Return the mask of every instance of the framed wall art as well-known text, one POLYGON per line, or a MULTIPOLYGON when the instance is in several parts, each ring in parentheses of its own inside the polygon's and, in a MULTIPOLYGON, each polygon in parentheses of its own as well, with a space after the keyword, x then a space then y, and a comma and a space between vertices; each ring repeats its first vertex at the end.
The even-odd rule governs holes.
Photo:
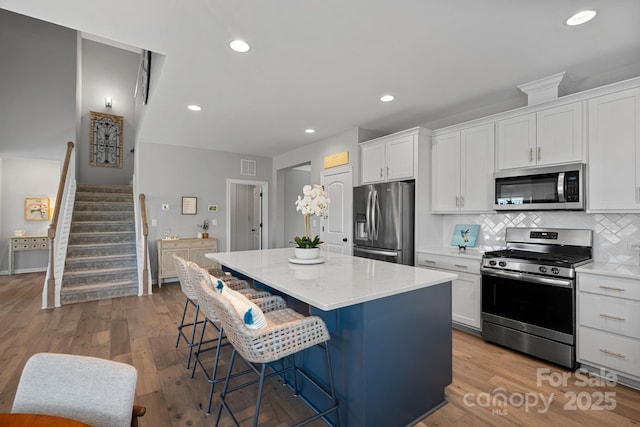
POLYGON ((25 220, 50 220, 50 198, 30 197, 26 197, 24 207, 24 216, 25 220))
POLYGON ((123 126, 123 117, 109 114, 90 111, 90 165, 122 168, 123 126))
POLYGON ((197 213, 197 197, 186 196, 182 196, 182 214, 185 215, 196 215, 197 213))
POLYGON ((452 239, 451 245, 461 247, 475 247, 476 245, 479 232, 480 228, 480 224, 456 224, 453 234, 452 239))

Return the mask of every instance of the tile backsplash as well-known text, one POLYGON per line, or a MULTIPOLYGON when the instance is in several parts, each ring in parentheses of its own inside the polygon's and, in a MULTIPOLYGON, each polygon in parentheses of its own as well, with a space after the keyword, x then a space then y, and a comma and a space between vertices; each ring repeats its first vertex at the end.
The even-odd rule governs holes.
POLYGON ((633 244, 640 244, 640 214, 588 214, 584 212, 555 211, 551 212, 532 212, 501 213, 460 215, 444 215, 443 220, 443 238, 445 247, 450 244, 453 231, 456 224, 480 224, 481 228, 477 244, 480 249, 487 250, 499 249, 505 247, 505 227, 581 228, 592 229, 594 233, 594 261, 633 265, 640 265, 640 251, 629 248, 633 244))

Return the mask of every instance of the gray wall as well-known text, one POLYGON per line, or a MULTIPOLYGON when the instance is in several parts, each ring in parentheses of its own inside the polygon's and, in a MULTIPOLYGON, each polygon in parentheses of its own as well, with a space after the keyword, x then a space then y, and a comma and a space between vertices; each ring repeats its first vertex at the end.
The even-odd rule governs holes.
MULTIPOLYGON (((68 141, 75 141, 76 93, 76 32, 71 30, 0 9, 0 113, 0 243, 0 271, 6 271, 8 267, 7 253, 8 249, 7 239, 17 229, 24 229, 27 234, 46 234, 48 221, 24 221, 24 197, 50 197, 53 204, 56 194, 61 165, 68 141)), ((16 258, 16 268, 26 270, 46 270, 47 260, 46 252, 21 252, 16 258)))
POLYGON ((294 236, 303 236, 305 232, 303 217, 300 212, 296 210, 295 202, 298 196, 302 196, 302 192, 303 186, 311 184, 310 177, 310 172, 290 169, 284 171, 284 202, 283 211, 284 209, 284 236, 288 236, 285 242, 285 246, 292 246, 288 243, 292 242, 294 236))
POLYGON ((15 14, 0 9, 0 124, 0 157, 16 157, 60 160, 66 148, 66 142, 75 140, 76 48, 76 32, 68 29, 15 14))
POLYGON ((77 178, 79 183, 88 184, 129 184, 133 176, 134 164, 134 155, 130 150, 134 148, 135 116, 135 100, 133 96, 135 89, 140 54, 116 48, 85 39, 82 42, 82 68, 81 79, 82 91, 80 113, 81 111, 81 131, 80 138, 76 144, 78 164, 78 171, 77 178), (123 168, 96 166, 90 166, 90 111, 105 113, 123 116, 123 168), (113 100, 113 106, 110 110, 105 107, 105 96, 110 96, 113 100))
MULTIPOLYGON (((169 229, 173 235, 181 237, 196 237, 197 233, 203 231, 196 226, 206 219, 216 219, 218 224, 209 228, 209 235, 218 239, 218 247, 224 251, 226 247, 226 178, 251 181, 266 181, 271 191, 271 180, 272 162, 270 158, 243 155, 216 151, 157 144, 141 143, 136 148, 139 168, 136 172, 139 192, 144 193, 146 197, 148 218, 150 222, 149 239, 150 258, 153 276, 157 273, 156 239, 163 238, 169 229), (182 196, 197 196, 197 215, 181 215, 181 200, 182 196), (240 176, 241 159, 256 160, 257 176, 240 176), (214 213, 207 212, 207 205, 218 205, 218 211, 214 213), (161 210, 162 204, 170 204, 170 210, 161 210), (158 221, 156 227, 151 224, 152 220, 158 221)), ((272 211, 272 201, 269 200, 269 218, 273 218, 272 211)))
MULTIPOLYGON (((25 197, 46 197, 50 199, 50 206, 54 206, 61 165, 59 161, 33 159, 9 158, 3 158, 0 183, 3 183, 0 200, 2 213, 1 220, 0 271, 8 270, 8 237, 13 236, 16 229, 24 230, 25 235, 46 235, 50 221, 24 220, 24 207, 25 197)), ((16 254, 14 265, 16 270, 31 271, 45 271, 48 263, 48 251, 39 251, 27 252, 23 251, 16 254)))

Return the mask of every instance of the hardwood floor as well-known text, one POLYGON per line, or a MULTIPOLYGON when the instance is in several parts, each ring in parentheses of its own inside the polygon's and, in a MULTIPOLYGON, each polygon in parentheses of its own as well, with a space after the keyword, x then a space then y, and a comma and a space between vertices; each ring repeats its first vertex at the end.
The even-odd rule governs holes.
MULTIPOLYGON (((147 414, 139 421, 142 427, 187 426, 208 426, 214 423, 218 387, 214 396, 213 415, 207 416, 205 410, 209 385, 200 371, 193 380, 185 367, 186 345, 175 348, 176 328, 185 298, 177 284, 167 284, 150 296, 121 298, 70 305, 54 310, 40 310, 43 273, 0 276, 0 412, 9 412, 24 363, 33 353, 45 351, 90 355, 129 363, 136 367, 139 373, 136 403, 147 407, 147 414)), ((574 373, 485 342, 480 338, 458 331, 453 331, 453 383, 445 392, 449 403, 418 423, 418 427, 451 426, 526 426, 545 424, 551 426, 640 426, 640 392, 623 386, 580 386, 581 379, 574 373), (615 406, 612 410, 578 409, 589 403, 595 406, 606 391, 610 394, 598 406, 615 406), (551 383, 559 374, 567 375, 567 385, 551 383), (500 406, 491 400, 501 393, 506 397, 506 405, 500 406), (541 383, 537 384, 537 369, 549 369, 541 383), (572 401, 572 392, 579 399, 572 401)), ((308 416, 311 412, 302 402, 293 397, 289 389, 272 379, 267 384, 260 425, 282 427, 308 416)), ((251 418, 254 393, 251 388, 232 394, 240 420, 251 418)), ((226 348, 222 358, 227 361, 230 351, 226 348)), ((230 425, 229 420, 223 416, 222 426, 230 425)), ((326 425, 317 421, 313 426, 326 425)))

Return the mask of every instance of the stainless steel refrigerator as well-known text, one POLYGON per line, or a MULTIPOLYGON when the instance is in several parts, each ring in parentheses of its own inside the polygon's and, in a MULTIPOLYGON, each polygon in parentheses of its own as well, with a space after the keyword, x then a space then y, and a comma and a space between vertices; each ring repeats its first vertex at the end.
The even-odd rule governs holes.
POLYGON ((354 240, 353 255, 408 265, 414 265, 414 249, 415 187, 413 182, 393 182, 388 183, 365 185, 354 188, 353 202, 354 210, 354 240))

